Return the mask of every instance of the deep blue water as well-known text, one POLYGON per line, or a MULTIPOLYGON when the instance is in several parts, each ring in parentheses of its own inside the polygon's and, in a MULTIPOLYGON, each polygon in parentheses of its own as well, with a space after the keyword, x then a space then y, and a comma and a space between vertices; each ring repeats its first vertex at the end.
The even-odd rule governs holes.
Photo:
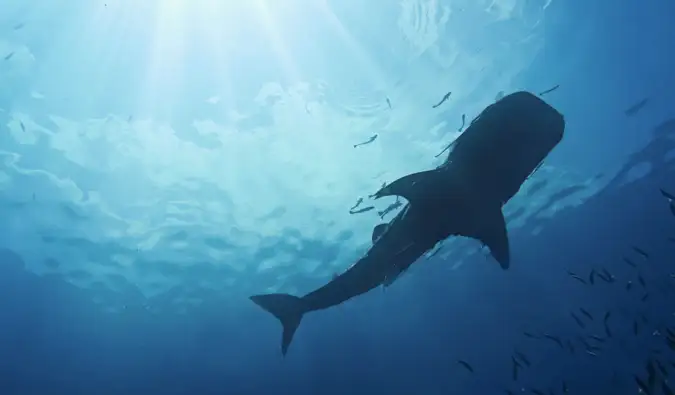
POLYGON ((241 5, 205 1, 56 1, 51 4, 0 0, 0 113, 0 395, 51 394, 487 394, 538 390, 562 395, 563 380, 572 394, 636 394, 635 374, 646 378, 646 360, 658 359, 675 375, 675 351, 665 344, 666 328, 675 324, 675 218, 659 188, 675 192, 675 126, 654 128, 675 116, 674 3, 664 0, 612 2, 551 1, 403 1, 397 4, 300 0, 251 2, 241 5), (434 259, 422 260, 385 291, 379 289, 335 308, 306 316, 285 359, 279 353, 280 324, 248 300, 249 295, 279 290, 302 295, 348 267, 368 246, 375 215, 346 213, 357 197, 371 193, 384 181, 439 164, 434 155, 454 137, 463 112, 471 119, 501 91, 543 91, 558 83, 561 87, 543 98, 566 116, 566 137, 506 209, 513 255, 512 269, 504 271, 471 241, 451 241, 434 259), (572 270, 588 282, 590 272, 604 268, 616 278, 613 283, 582 284, 567 273, 572 270), (513 350, 526 354, 531 364, 512 379, 513 350), (594 356, 584 351, 590 335, 603 337, 594 356), (636 115, 626 116, 624 110, 645 97, 650 101, 636 115), (580 190, 561 201, 552 201, 558 191, 577 186, 580 190), (452 99, 435 111, 430 107, 451 89, 452 99), (373 145, 352 149, 375 132, 380 135, 373 145), (602 319, 608 310, 612 336, 607 338, 602 319), (569 313, 574 311, 587 325, 580 329, 569 313), (457 360, 469 361, 475 372, 466 371, 457 360), (563 339, 562 348, 544 334, 563 339))

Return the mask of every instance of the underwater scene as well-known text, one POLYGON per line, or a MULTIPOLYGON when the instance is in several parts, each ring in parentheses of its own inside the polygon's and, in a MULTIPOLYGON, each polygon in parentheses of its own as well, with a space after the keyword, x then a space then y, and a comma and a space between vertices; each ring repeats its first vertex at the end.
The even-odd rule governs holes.
POLYGON ((664 0, 379 0, 0 0, 0 395, 248 395, 641 394, 675 395, 675 2, 664 0))

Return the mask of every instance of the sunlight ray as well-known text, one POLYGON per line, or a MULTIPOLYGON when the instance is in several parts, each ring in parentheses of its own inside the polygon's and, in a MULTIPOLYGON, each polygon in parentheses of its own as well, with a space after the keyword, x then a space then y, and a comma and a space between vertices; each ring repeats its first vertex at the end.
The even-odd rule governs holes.
POLYGON ((157 4, 152 50, 147 63, 145 82, 141 94, 142 100, 141 105, 146 106, 158 105, 160 98, 163 105, 171 102, 180 86, 183 76, 183 66, 185 46, 185 4, 180 0, 163 0, 157 4))
POLYGON ((267 6, 264 2, 264 0, 255 0, 253 3, 258 15, 262 20, 264 28, 271 42, 273 49, 279 60, 286 76, 290 78, 293 81, 300 81, 300 76, 296 66, 283 41, 276 23, 267 6))
MULTIPOLYGON (((134 19, 124 13, 110 10, 98 5, 80 8, 73 19, 66 18, 60 22, 63 29, 56 29, 53 38, 54 45, 49 47, 44 56, 44 62, 54 65, 62 65, 68 68, 67 76, 71 72, 75 73, 78 79, 87 81, 87 97, 93 99, 100 97, 104 85, 94 83, 109 77, 113 64, 112 60, 118 55, 121 48, 128 39, 129 26, 134 19), (87 16, 84 23, 73 25, 72 20, 83 20, 76 15, 87 16), (66 59, 76 60, 74 63, 66 59)), ((41 80, 51 80, 50 73, 38 77, 37 85, 41 85, 41 80)), ((71 100, 70 93, 64 93, 64 99, 71 100)), ((57 66, 51 70, 56 70, 57 66)))
MULTIPOLYGON (((84 38, 81 45, 94 49, 96 55, 88 58, 88 64, 82 65, 87 74, 87 78, 96 81, 107 78, 112 74, 112 69, 115 65, 115 60, 123 49, 124 43, 134 39, 133 34, 133 26, 137 15, 123 7, 115 10, 104 7, 97 7, 87 27, 76 33, 84 38), (112 32, 117 33, 111 36, 112 32)), ((103 94, 104 84, 91 84, 89 89, 91 98, 99 98, 103 94)))
POLYGON ((383 89, 387 87, 387 83, 383 77, 384 74, 368 53, 350 33, 336 16, 326 0, 321 0, 311 4, 315 6, 329 24, 344 41, 353 54, 363 66, 363 73, 365 73, 370 81, 379 89, 383 89))
POLYGON ((198 14, 196 17, 199 22, 197 25, 200 37, 206 37, 207 47, 210 51, 216 66, 216 73, 211 77, 218 81, 214 83, 214 93, 221 99, 217 106, 224 108, 232 107, 235 102, 230 70, 230 65, 228 61, 227 53, 233 50, 231 43, 234 34, 231 27, 234 22, 233 18, 229 18, 226 23, 221 22, 228 13, 228 4, 223 2, 214 1, 207 7, 203 7, 196 10, 198 14))

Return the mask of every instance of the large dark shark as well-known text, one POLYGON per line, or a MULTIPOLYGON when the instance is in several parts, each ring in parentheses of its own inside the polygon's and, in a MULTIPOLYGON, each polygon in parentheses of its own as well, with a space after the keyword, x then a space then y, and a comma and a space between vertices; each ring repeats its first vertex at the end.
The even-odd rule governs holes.
POLYGON ((281 351, 285 355, 304 314, 335 306, 384 284, 388 284, 439 242, 452 235, 470 237, 479 240, 490 249, 491 253, 503 269, 510 267, 510 250, 502 207, 519 189, 523 183, 538 167, 563 136, 565 123, 562 115, 535 95, 527 92, 518 92, 504 97, 484 110, 455 141, 446 161, 436 169, 404 176, 379 190, 373 197, 401 196, 409 202, 390 223, 377 225, 372 234, 373 245, 366 254, 347 270, 325 285, 301 297, 278 293, 252 296, 251 300, 279 319, 283 327, 281 351))

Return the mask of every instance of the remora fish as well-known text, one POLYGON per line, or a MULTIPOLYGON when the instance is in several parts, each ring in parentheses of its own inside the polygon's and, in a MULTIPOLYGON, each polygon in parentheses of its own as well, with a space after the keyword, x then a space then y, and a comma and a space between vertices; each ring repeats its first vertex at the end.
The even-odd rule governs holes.
POLYGON ((649 254, 641 248, 637 247, 633 246, 635 247, 632 247, 633 250, 644 258, 647 259, 649 258, 649 254))
POLYGON ((462 360, 458 360, 458 363, 461 365, 470 372, 473 373, 474 371, 473 367, 467 362, 462 360))
POLYGON ((580 328, 585 329, 585 325, 581 319, 574 314, 574 312, 569 313, 580 328))
POLYGON ((477 239, 489 248, 492 255, 504 270, 510 267, 510 250, 502 207, 518 192, 525 180, 563 138, 565 123, 562 115, 535 95, 527 92, 516 92, 487 107, 454 142, 445 162, 436 169, 404 176, 379 190, 373 197, 398 196, 405 198, 409 202, 388 225, 375 227, 372 239, 376 240, 368 252, 346 271, 323 286, 301 297, 281 293, 250 296, 252 301, 279 319, 283 327, 281 351, 285 355, 304 314, 313 311, 330 308, 378 287, 401 274, 421 256, 441 241, 450 236, 465 236, 477 239))

